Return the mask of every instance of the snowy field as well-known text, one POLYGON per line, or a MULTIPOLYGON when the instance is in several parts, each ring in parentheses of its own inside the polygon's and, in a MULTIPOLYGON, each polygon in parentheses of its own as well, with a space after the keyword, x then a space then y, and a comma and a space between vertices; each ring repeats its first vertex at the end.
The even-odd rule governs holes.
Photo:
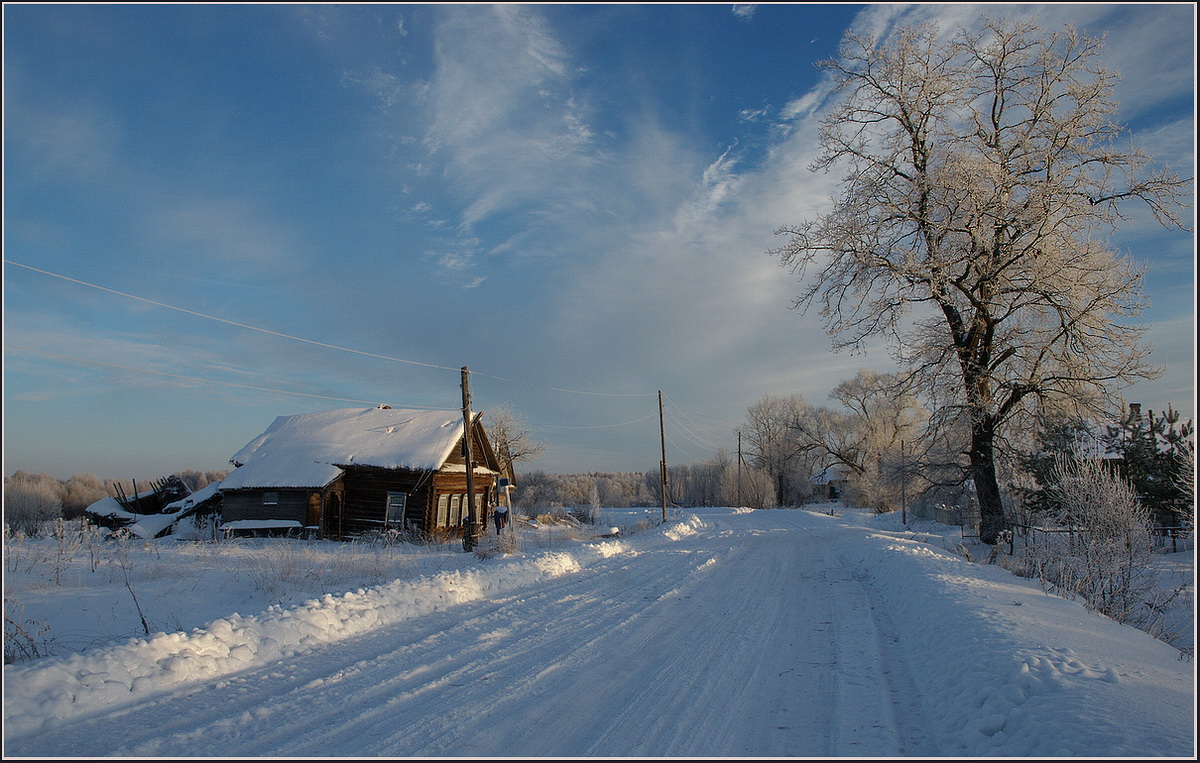
MULTIPOLYGON (((258 539, 230 542, 110 541, 73 529, 59 538, 9 541, 5 553, 6 653, 24 658, 4 669, 4 753, 6 757, 673 756, 913 757, 976 756, 1192 757, 1195 753, 1194 668, 1176 646, 1192 644, 1192 602, 1182 600, 1173 645, 1090 612, 994 565, 978 564, 988 548, 963 542, 958 528, 862 511, 688 509, 658 527, 642 512, 605 512, 620 534, 607 539, 564 525, 520 526, 517 554, 464 554, 460 545, 394 546, 258 539)), ((1193 551, 1155 557, 1167 584, 1191 579, 1193 551)))

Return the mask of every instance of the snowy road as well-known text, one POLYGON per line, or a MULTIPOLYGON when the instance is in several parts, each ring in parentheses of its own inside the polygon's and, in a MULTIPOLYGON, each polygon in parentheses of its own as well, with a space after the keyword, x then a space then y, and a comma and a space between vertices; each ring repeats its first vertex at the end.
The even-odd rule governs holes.
MULTIPOLYGON (((1001 574, 973 606, 944 602, 922 614, 896 610, 895 583, 860 529, 805 511, 734 512, 726 508, 699 521, 592 546, 565 571, 534 584, 502 584, 503 559, 479 563, 497 570, 482 595, 208 680, 188 681, 117 706, 93 710, 6 741, 7 755, 66 756, 348 756, 814 756, 927 756, 987 754, 1125 754, 1168 736, 1164 754, 1191 742, 1190 731, 1170 727, 1191 722, 1189 669, 1172 666, 1172 650, 1135 631, 1099 619, 1086 625, 1085 640, 1123 638, 1153 653, 1152 665, 1121 666, 1117 657, 1076 654, 1070 641, 1023 651, 1016 624, 989 616, 988 606, 1031 614, 1044 605, 1083 619, 1079 605, 1043 595, 1029 584, 915 543, 878 552, 913 568, 918 597, 931 591, 927 569, 1001 574), (1120 727, 1106 733, 1095 711, 1141 701, 1156 718, 1141 738, 1120 727), (985 649, 974 676, 939 675, 936 666, 960 653, 973 660, 985 649), (1059 716, 1032 711, 1038 700, 1057 704, 1059 716), (938 654, 938 639, 964 643, 938 654), (1045 739, 1025 739, 1036 720, 1045 739), (1060 717, 1077 739, 1063 741, 1060 717), (1074 684, 1087 691, 1073 707, 1074 684)), ((969 593, 971 581, 952 584, 969 593)))

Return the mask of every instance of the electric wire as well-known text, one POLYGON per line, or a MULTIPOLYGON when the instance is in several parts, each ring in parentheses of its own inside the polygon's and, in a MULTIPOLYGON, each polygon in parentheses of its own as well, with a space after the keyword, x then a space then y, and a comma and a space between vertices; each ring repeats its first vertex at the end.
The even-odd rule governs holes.
MULTIPOLYGON (((710 451, 717 452, 724 446, 710 439, 712 432, 706 432, 705 427, 712 427, 713 425, 697 422, 686 414, 685 409, 675 403, 668 395, 664 394, 664 398, 672 404, 665 409, 674 426, 678 428, 698 445, 710 451), (683 423, 683 419, 689 422, 699 431, 694 431, 683 423)), ((726 432, 726 427, 721 427, 722 435, 726 432)))
MULTIPOLYGON (((5 347, 11 349, 17 349, 63 359, 124 370, 210 384, 214 384, 288 395, 379 405, 379 400, 366 400, 309 393, 298 392, 192 376, 171 373, 149 369, 106 362, 51 352, 23 346, 5 343, 5 347)), ((454 408, 446 408, 443 410, 457 410, 454 408)))
MULTIPOLYGON (((439 370, 454 371, 464 370, 468 373, 511 383, 537 386, 554 391, 574 394, 619 397, 650 397, 656 393, 617 393, 580 390, 562 387, 538 385, 492 374, 374 353, 310 339, 227 319, 136 295, 7 259, 5 263, 41 274, 163 308, 249 330, 325 348, 357 354, 373 358, 439 370)), ((78 362, 196 382, 220 385, 280 394, 377 405, 378 401, 290 391, 159 371, 98 361, 16 345, 4 346, 78 362)), ((686 438, 700 447, 712 451, 719 450, 720 446, 693 431, 672 411, 668 410, 672 425, 686 438)), ((574 426, 542 424, 537 428, 573 430, 601 430, 634 425, 653 418, 654 413, 633 420, 606 425, 574 426)), ((694 460, 693 456, 668 437, 675 448, 694 460)), ((698 429, 703 425, 684 414, 683 416, 698 429)), ((683 410, 672 402, 672 407, 683 410)), ((454 410, 449 408, 437 408, 441 410, 454 410)))
POLYGON ((664 437, 668 443, 669 443, 677 450, 693 462, 699 463, 700 459, 698 459, 689 452, 680 446, 664 431, 664 437))
POLYGON ((721 446, 717 444, 709 442, 691 430, 685 425, 667 408, 665 418, 680 432, 692 442, 706 450, 715 451, 719 450, 721 446))
MULTIPOLYGON (((690 417, 706 418, 721 424, 733 426, 735 428, 743 426, 744 422, 737 422, 703 413, 696 411, 691 411, 688 415, 690 421, 690 417)), ((679 405, 664 391, 664 399, 671 403, 674 409, 682 413, 686 413, 690 410, 679 405)))
MULTIPOLYGON (((458 372, 460 368, 395 357, 327 343, 227 319, 121 291, 4 258, 4 263, 52 277, 156 306, 250 330, 330 349, 421 367, 458 372)), ((591 391, 540 385, 468 369, 469 373, 511 383, 522 384, 564 393, 586 395, 620 397, 649 397, 656 393, 623 393, 591 391)))
POLYGON ((109 288, 10 260, 4 259, 5 263, 64 280, 164 308, 250 330, 323 347, 401 363, 443 370, 458 371, 461 369, 398 358, 344 347, 287 334, 199 312, 109 288))
POLYGON ((569 429, 574 430, 582 430, 605 429, 631 425, 642 422, 655 417, 658 413, 652 413, 637 419, 616 424, 584 426, 549 425, 549 424, 536 425, 540 428, 569 429))

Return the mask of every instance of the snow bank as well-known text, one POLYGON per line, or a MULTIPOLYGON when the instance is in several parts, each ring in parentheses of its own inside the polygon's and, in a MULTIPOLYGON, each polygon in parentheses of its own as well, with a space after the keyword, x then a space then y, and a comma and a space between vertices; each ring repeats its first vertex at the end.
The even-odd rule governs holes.
POLYGON ((398 580, 381 586, 317 598, 291 608, 273 607, 255 616, 230 615, 188 632, 159 633, 150 637, 66 657, 48 659, 26 667, 5 666, 5 731, 17 735, 49 729, 78 716, 136 701, 145 696, 191 682, 214 679, 370 631, 375 628, 578 572, 594 560, 620 553, 628 548, 622 540, 577 546, 568 552, 549 552, 531 558, 494 560, 473 569, 444 572, 415 580, 398 580))
MULTIPOLYGON (((792 578, 798 585, 828 586, 847 628, 821 622, 795 641, 823 649, 829 637, 837 639, 827 675, 830 705, 805 717, 807 732, 818 736, 836 728, 831 750, 853 750, 852 744, 879 742, 879 749, 946 757, 1177 757, 1194 751, 1194 669, 1168 644, 1091 612, 997 566, 979 565, 879 518, 842 516, 800 511, 749 511, 713 508, 625 538, 578 543, 530 556, 475 560, 457 553, 462 568, 343 593, 315 596, 294 607, 272 607, 254 616, 225 615, 189 632, 165 633, 64 658, 47 658, 23 667, 5 666, 5 744, 49 730, 27 749, 37 749, 82 721, 186 688, 188 694, 287 656, 314 653, 324 645, 463 604, 540 589, 556 579, 568 598, 601 602, 611 595, 611 577, 569 576, 619 567, 623 576, 668 573, 667 587, 702 572, 704 589, 723 602, 743 599, 763 572, 758 565, 735 565, 744 574, 722 575, 722 560, 777 543, 792 544, 774 554, 812 560, 811 574, 792 578)), ((660 634, 675 641, 664 653, 687 655, 695 648, 696 631, 680 627, 660 634)), ((781 710, 774 694, 752 692, 743 712, 766 717, 781 710)), ((570 685, 613 685, 612 658, 594 662, 596 673, 570 685)), ((604 696, 622 697, 620 706, 594 708, 615 729, 630 697, 622 688, 604 696)), ((471 704, 448 694, 445 719, 458 709, 487 707, 487 688, 471 704)), ((658 673, 643 665, 626 670, 620 681, 653 681, 658 673)), ((578 620, 579 640, 568 639, 571 655, 597 621, 590 614, 578 620)), ((710 725, 724 709, 718 705, 684 717, 710 725)), ((696 675, 697 685, 721 678, 720 664, 707 662, 710 675, 696 675)), ((641 750, 639 738, 612 738, 621 750, 641 750)), ((535 674, 556 658, 539 652, 530 665, 535 674)), ((566 755, 586 755, 588 744, 566 741, 566 755)), ((760 633, 746 633, 744 645, 763 644, 760 633)), ((736 617, 719 622, 722 629, 739 627, 736 617)), ((920 537, 945 541, 933 527, 920 537)), ((250 719, 262 708, 247 707, 250 719)))
POLYGON ((1146 634, 1086 610, 1082 605, 1044 593, 1034 582, 1019 578, 999 567, 977 564, 930 545, 880 534, 839 545, 839 553, 875 598, 875 611, 889 613, 888 634, 897 638, 911 679, 923 704, 921 716, 938 722, 929 732, 945 755, 1045 757, 1092 755, 1097 749, 1118 757, 1177 755, 1194 718, 1194 682, 1178 650, 1146 634), (1133 722, 1124 714, 1133 707, 1143 711, 1133 722), (1086 654, 1077 653, 1070 646, 1086 645, 1086 654))

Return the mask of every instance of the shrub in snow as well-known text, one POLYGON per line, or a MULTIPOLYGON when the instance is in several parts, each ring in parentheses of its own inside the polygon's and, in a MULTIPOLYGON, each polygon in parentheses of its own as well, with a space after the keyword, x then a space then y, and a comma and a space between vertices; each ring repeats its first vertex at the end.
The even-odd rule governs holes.
POLYGON ((1080 598, 1091 608, 1120 622, 1129 622, 1137 618, 1152 586, 1149 568, 1152 541, 1150 533, 1151 515, 1130 484, 1116 474, 1100 459, 1061 457, 1055 466, 1050 488, 1058 513, 1055 519, 1059 532, 1037 532, 1026 550, 1026 561, 1030 572, 1067 595, 1080 598))
POLYGON ((10 531, 31 536, 37 535, 43 523, 61 516, 62 502, 58 493, 52 486, 42 482, 22 481, 14 481, 5 485, 4 496, 4 522, 10 531))
POLYGON ((4 665, 45 656, 50 653, 49 626, 24 616, 24 608, 14 595, 6 592, 4 599, 4 665))
POLYGON ((326 541, 308 542, 290 539, 264 539, 256 544, 257 551, 251 553, 242 561, 243 571, 255 589, 280 598, 292 590, 314 587, 333 589, 344 586, 381 584, 410 573, 415 565, 414 556, 400 544, 377 542, 334 542, 326 541))

